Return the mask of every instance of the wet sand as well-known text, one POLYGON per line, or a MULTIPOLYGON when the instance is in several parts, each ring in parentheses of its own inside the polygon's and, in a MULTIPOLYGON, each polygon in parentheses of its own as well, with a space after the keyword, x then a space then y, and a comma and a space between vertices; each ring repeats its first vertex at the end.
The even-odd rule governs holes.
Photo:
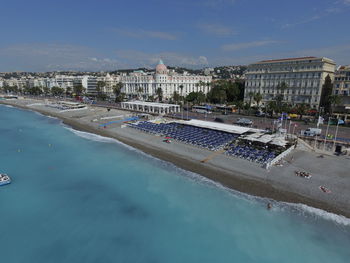
POLYGON ((0 103, 12 105, 21 108, 32 110, 61 119, 65 124, 75 129, 113 138, 153 156, 172 163, 182 168, 202 175, 232 189, 257 196, 293 203, 301 203, 345 216, 350 218, 350 163, 348 157, 325 156, 324 158, 319 158, 318 154, 302 149, 296 149, 282 166, 277 166, 267 170, 263 169, 261 165, 237 158, 227 156, 223 154, 215 154, 211 151, 174 141, 170 144, 163 143, 161 137, 144 133, 129 127, 121 128, 121 124, 108 125, 106 129, 98 126, 102 123, 117 120, 130 116, 130 112, 112 109, 109 113, 105 108, 92 107, 82 110, 61 112, 56 109, 46 107, 42 100, 24 99, 0 101, 0 103), (307 171, 313 176, 309 179, 298 177, 293 174, 297 170, 307 171), (319 188, 320 184, 332 190, 331 194, 322 193, 319 188), (203 163, 204 158, 209 160, 203 163))

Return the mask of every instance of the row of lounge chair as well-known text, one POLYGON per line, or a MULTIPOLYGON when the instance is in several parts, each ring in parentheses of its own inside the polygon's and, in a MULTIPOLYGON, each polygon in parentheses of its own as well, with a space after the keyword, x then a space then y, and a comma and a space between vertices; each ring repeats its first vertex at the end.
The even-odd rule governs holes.
POLYGON ((264 149, 258 149, 252 146, 244 145, 245 146, 235 145, 231 145, 227 151, 225 153, 228 155, 237 157, 262 164, 266 164, 267 163, 276 157, 276 153, 275 152, 264 149))
POLYGON ((134 124, 130 123, 129 126, 136 129, 149 133, 164 136, 189 144, 215 151, 226 148, 225 155, 233 156, 262 164, 266 164, 276 157, 279 153, 272 149, 260 148, 253 145, 245 144, 239 145, 235 143, 239 135, 225 132, 208 129, 177 123, 164 123, 158 124, 146 121, 142 121, 134 124))
POLYGON ((137 129, 147 132, 160 135, 167 136, 179 141, 193 145, 199 146, 211 150, 215 151, 221 149, 228 144, 235 140, 240 135, 225 132, 212 130, 193 126, 175 123, 169 123, 155 124, 150 122, 144 121, 146 122, 140 122, 136 124, 131 124, 130 126, 137 129))

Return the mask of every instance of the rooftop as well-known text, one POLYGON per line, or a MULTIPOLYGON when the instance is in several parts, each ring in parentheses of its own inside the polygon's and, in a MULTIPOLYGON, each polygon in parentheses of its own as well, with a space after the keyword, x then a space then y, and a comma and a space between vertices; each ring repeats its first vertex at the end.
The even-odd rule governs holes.
POLYGON ((157 103, 153 102, 137 101, 131 101, 127 102, 121 102, 125 104, 136 105, 146 106, 161 107, 171 107, 178 106, 180 105, 173 104, 157 103))
POLYGON ((185 121, 178 121, 178 123, 180 123, 195 126, 197 127, 210 129, 222 131, 230 133, 238 134, 242 134, 252 130, 249 128, 243 127, 235 125, 225 124, 213 122, 198 120, 191 119, 193 120, 185 121))
POLYGON ((280 59, 268 60, 264 60, 257 63, 262 63, 277 62, 289 61, 294 60, 304 60, 317 59, 317 57, 309 56, 310 57, 306 57, 290 58, 280 59))

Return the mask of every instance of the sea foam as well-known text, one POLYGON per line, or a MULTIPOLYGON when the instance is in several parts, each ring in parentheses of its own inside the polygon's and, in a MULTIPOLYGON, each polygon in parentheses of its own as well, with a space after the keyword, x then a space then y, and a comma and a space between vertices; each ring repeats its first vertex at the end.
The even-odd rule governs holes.
POLYGON ((2 104, 2 106, 9 108, 16 108, 14 106, 2 104))
POLYGON ((93 141, 105 143, 115 143, 140 154, 152 161, 157 161, 159 165, 172 170, 176 170, 178 174, 190 179, 191 180, 209 186, 218 188, 231 194, 238 198, 253 202, 265 203, 273 203, 273 206, 279 210, 286 210, 291 211, 299 215, 307 217, 313 217, 316 219, 321 218, 328 221, 332 221, 339 225, 350 226, 350 219, 343 216, 332 213, 300 203, 292 203, 276 201, 269 198, 260 197, 244 193, 227 187, 218 182, 216 182, 208 178, 196 173, 182 169, 174 164, 149 155, 144 152, 115 139, 91 133, 77 130, 63 124, 64 128, 72 132, 79 137, 93 141))

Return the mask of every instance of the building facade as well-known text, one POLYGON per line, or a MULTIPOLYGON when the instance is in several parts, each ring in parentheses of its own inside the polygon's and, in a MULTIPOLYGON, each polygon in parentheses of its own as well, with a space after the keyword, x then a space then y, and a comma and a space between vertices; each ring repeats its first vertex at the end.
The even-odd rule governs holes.
POLYGON ((244 100, 247 102, 251 100, 251 94, 256 93, 260 93, 263 97, 261 102, 262 106, 271 101, 275 100, 276 96, 281 95, 283 96, 283 101, 293 105, 300 103, 305 103, 316 109, 319 107, 322 87, 328 74, 334 81, 335 65, 333 60, 327 58, 307 57, 303 57, 301 58, 292 58, 273 60, 267 60, 249 65, 246 74, 246 80, 244 100))
POLYGON ((335 95, 346 96, 350 96, 350 66, 340 66, 336 72, 334 82, 334 87, 333 92, 335 95))
POLYGON ((169 71, 162 61, 160 60, 158 65, 156 66, 155 73, 146 73, 142 71, 136 71, 127 75, 126 74, 120 77, 120 81, 123 83, 123 87, 122 91, 129 97, 137 96, 146 99, 152 96, 157 96, 157 91, 160 87, 164 99, 170 99, 173 95, 175 91, 180 95, 185 96, 192 92, 197 92, 201 91, 206 95, 210 89, 210 84, 212 80, 212 76, 189 75, 185 73, 183 74, 179 74, 174 71, 169 71))
POLYGON ((334 81, 333 90, 333 94, 335 95, 339 95, 341 99, 341 103, 342 104, 338 105, 337 109, 339 112, 343 112, 350 113, 350 66, 340 66, 336 72, 334 81))

